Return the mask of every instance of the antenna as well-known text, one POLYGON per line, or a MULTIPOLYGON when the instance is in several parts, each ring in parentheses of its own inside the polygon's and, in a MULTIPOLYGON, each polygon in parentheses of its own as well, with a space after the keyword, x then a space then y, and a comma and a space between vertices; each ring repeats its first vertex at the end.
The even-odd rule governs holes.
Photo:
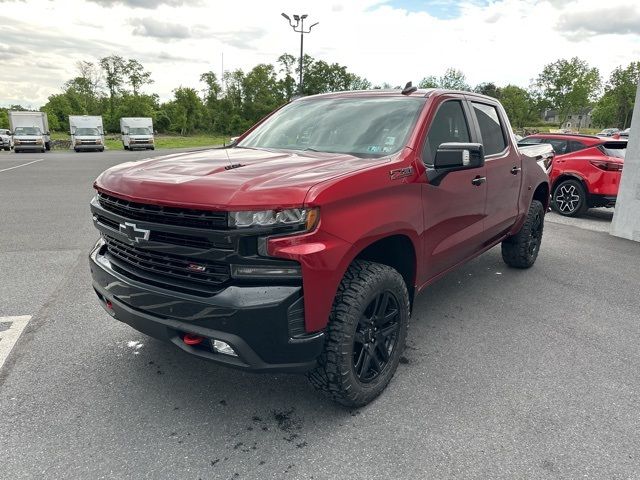
POLYGON ((408 81, 401 93, 404 95, 409 95, 414 92, 417 91, 417 87, 413 86, 411 81, 408 81))

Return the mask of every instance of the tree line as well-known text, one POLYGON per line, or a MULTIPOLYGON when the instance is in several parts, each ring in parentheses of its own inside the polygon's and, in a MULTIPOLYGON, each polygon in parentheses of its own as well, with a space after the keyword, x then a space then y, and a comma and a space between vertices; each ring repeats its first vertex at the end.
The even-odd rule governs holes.
MULTIPOLYGON (((120 117, 136 116, 151 117, 158 132, 185 135, 204 132, 232 135, 241 133, 267 114, 299 94, 310 95, 335 91, 388 88, 401 88, 388 84, 374 85, 365 78, 348 71, 347 67, 304 55, 303 60, 304 77, 302 93, 298 86, 299 69, 298 58, 285 52, 274 64, 260 63, 246 73, 240 69, 227 72, 221 78, 212 71, 202 73, 199 79, 204 87, 200 90, 181 86, 173 90, 173 98, 162 103, 157 94, 142 93, 143 87, 153 84, 151 74, 138 60, 112 55, 93 62, 81 61, 76 64, 76 76, 65 83, 61 92, 49 96, 48 101, 40 110, 47 112, 51 129, 55 131, 68 130, 68 115, 102 115, 107 132, 118 132, 120 117)), ((599 71, 577 57, 569 59, 560 59, 545 66, 528 88, 512 85, 498 86, 493 82, 484 82, 472 88, 462 71, 450 67, 442 76, 426 76, 418 83, 421 88, 444 88, 473 91, 497 98, 502 102, 513 126, 518 129, 541 124, 541 113, 548 109, 556 109, 561 125, 570 114, 592 106, 592 119, 596 126, 625 128, 630 125, 640 71, 640 61, 616 68, 604 83, 599 71)), ((7 109, 0 109, 0 127, 8 127, 7 109)), ((8 109, 24 109, 15 104, 8 109)))

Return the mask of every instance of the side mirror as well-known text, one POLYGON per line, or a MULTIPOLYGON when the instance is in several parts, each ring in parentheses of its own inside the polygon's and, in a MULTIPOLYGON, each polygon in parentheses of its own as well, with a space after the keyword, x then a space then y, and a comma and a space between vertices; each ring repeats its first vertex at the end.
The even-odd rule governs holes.
POLYGON ((122 130, 121 135, 126 135, 124 131, 123 132, 122 130))
POLYGON ((478 168, 484 166, 484 152, 483 145, 479 143, 443 143, 438 148, 434 160, 434 166, 426 171, 430 184, 438 186, 447 174, 454 171, 465 170, 478 168))

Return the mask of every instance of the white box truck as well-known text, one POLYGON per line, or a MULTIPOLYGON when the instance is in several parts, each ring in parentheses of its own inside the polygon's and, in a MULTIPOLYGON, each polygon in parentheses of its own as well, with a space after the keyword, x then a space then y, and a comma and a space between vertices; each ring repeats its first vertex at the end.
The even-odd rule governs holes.
POLYGON ((123 146, 125 150, 132 150, 137 148, 154 150, 155 147, 154 140, 152 119, 144 117, 126 117, 120 119, 120 127, 123 146))
POLYGON ((93 116, 84 115, 80 116, 69 116, 69 121, 71 137, 71 144, 76 152, 85 151, 104 151, 104 139, 103 122, 101 116, 93 116))
POLYGON ((39 151, 43 153, 51 148, 51 142, 47 116, 45 112, 15 111, 8 111, 10 129, 13 137, 14 152, 29 151, 39 151))

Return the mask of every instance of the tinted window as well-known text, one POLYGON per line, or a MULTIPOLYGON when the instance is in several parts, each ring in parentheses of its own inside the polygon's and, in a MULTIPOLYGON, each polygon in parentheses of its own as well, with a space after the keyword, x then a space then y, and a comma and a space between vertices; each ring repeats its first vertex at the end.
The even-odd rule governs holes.
POLYGON ((433 120, 423 147, 422 160, 427 164, 432 164, 438 147, 443 143, 454 142, 469 143, 471 140, 467 123, 461 103, 458 101, 448 101, 440 106, 433 120))
POLYGON ((582 150, 586 148, 586 145, 580 142, 576 141, 569 141, 568 153, 569 152, 574 152, 582 150))
POLYGON ((521 144, 538 144, 542 143, 542 139, 540 138, 531 138, 527 137, 518 142, 521 144))
POLYGON ((494 106, 487 105, 473 102, 473 105, 480 129, 484 150, 486 155, 490 155, 498 153, 502 151, 506 148, 506 142, 497 110, 494 106))
POLYGON ((556 139, 544 139, 544 143, 550 144, 552 147, 555 153, 559 155, 568 153, 568 143, 566 140, 556 139))

